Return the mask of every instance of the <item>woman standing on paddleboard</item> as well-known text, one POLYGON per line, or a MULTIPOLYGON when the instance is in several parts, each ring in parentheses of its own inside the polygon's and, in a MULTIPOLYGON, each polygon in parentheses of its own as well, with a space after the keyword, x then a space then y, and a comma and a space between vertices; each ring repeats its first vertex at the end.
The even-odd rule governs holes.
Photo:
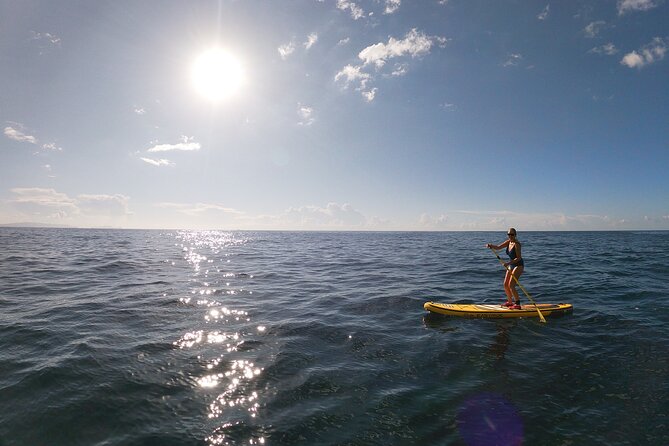
POLYGON ((516 282, 513 278, 519 279, 524 270, 524 262, 521 253, 521 243, 516 239, 517 233, 515 228, 510 228, 507 232, 508 239, 499 245, 495 245, 488 243, 486 247, 494 250, 498 250, 502 248, 506 248, 506 253, 509 257, 511 261, 503 263, 506 269, 504 281, 504 288, 507 298, 507 302, 501 305, 513 309, 521 309, 520 302, 520 298, 516 289, 516 282))

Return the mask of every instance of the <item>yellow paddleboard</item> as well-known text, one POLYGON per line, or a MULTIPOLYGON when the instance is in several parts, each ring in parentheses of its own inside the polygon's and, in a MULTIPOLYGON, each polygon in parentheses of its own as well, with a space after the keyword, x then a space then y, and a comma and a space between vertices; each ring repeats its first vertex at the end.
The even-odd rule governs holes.
MULTIPOLYGON (((426 302, 424 305, 425 310, 435 313, 454 316, 473 318, 508 318, 531 317, 539 317, 536 307, 532 304, 522 305, 521 309, 516 310, 503 307, 498 304, 451 304, 431 302, 426 302)), ((544 317, 552 315, 562 315, 573 311, 573 304, 562 303, 557 304, 538 304, 538 307, 544 317)))

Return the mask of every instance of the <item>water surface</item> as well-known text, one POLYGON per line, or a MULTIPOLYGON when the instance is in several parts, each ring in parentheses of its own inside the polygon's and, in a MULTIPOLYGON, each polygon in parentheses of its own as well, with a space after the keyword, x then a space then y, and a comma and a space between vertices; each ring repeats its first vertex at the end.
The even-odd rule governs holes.
POLYGON ((501 303, 503 270, 484 243, 501 243, 504 233, 419 233, 194 232, 2 228, 0 238, 0 445, 211 445, 224 444, 315 445, 433 444, 442 445, 530 444, 553 445, 669 445, 669 358, 669 232, 519 232, 527 268, 521 282, 538 302, 572 302, 574 314, 547 320, 473 320, 425 315, 424 301, 501 303))

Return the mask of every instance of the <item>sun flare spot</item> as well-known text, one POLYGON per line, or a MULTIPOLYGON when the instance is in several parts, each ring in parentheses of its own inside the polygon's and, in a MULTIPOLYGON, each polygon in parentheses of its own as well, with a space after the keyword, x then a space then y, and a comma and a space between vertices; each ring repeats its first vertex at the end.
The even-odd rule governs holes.
POLYGON ((229 97, 238 91, 242 84, 244 79, 244 75, 241 63, 234 55, 220 48, 212 48, 199 55, 195 60, 191 69, 191 77, 195 90, 203 97, 213 102, 219 101, 229 97))

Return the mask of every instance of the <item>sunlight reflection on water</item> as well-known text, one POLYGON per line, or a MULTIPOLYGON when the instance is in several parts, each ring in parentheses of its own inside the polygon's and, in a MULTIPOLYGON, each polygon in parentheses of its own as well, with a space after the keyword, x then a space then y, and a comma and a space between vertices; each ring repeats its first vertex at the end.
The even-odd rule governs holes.
MULTIPOLYGON (((221 420, 206 441, 212 445, 229 444, 231 431, 245 425, 248 417, 257 418, 260 396, 251 384, 264 370, 247 359, 239 358, 239 348, 244 342, 245 333, 249 331, 256 334, 266 331, 265 325, 247 326, 252 321, 247 311, 231 308, 236 302, 227 300, 245 291, 235 287, 233 282, 237 275, 230 271, 231 253, 225 251, 229 248, 247 243, 247 239, 231 233, 214 231, 194 232, 184 231, 177 235, 184 259, 192 269, 190 294, 197 297, 181 297, 179 303, 205 308, 200 321, 194 321, 195 325, 224 325, 227 329, 216 328, 212 330, 195 329, 184 334, 173 344, 181 349, 197 349, 197 359, 206 358, 203 370, 192 378, 199 388, 218 392, 208 404, 208 419, 221 420)), ((265 439, 262 435, 244 435, 243 444, 265 444, 265 439)), ((242 278, 253 278, 250 274, 240 273, 242 278)), ((235 435, 235 443, 242 440, 235 435)))

